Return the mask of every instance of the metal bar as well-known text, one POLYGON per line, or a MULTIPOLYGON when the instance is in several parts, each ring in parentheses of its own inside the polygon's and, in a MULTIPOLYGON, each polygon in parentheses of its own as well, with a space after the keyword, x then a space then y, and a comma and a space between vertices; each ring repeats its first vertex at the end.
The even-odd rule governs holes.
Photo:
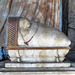
POLYGON ((52 49, 50 50, 59 49, 70 49, 70 47, 7 47, 6 50, 34 50, 32 49, 38 50, 42 50, 40 49, 44 50, 47 50, 52 49))

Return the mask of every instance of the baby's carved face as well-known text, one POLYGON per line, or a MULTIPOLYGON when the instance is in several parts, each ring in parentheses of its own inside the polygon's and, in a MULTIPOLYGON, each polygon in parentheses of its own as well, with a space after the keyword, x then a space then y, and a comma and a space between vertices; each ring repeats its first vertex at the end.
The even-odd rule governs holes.
POLYGON ((20 30, 23 36, 25 36, 29 33, 30 23, 27 19, 21 19, 20 18, 19 23, 20 30))
POLYGON ((20 19, 19 24, 20 28, 27 29, 30 27, 30 22, 26 19, 20 19))

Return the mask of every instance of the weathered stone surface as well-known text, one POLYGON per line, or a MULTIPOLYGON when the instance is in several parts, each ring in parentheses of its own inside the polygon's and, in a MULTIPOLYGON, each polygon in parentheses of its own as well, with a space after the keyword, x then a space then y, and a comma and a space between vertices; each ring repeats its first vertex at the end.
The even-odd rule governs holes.
POLYGON ((21 36, 21 34, 22 32, 23 37, 24 35, 25 42, 29 41, 30 38, 34 35, 33 39, 29 42, 29 46, 41 47, 44 46, 48 47, 49 46, 69 46, 71 43, 67 36, 65 34, 58 30, 52 27, 48 26, 44 24, 43 24, 33 21, 28 22, 28 20, 24 19, 19 21, 19 25, 20 29, 18 31, 18 45, 25 45, 24 42, 24 41, 21 36), (23 42, 21 44, 19 41, 20 37, 21 38, 23 42), (45 44, 40 43, 42 42, 45 44), (36 40, 35 41, 35 42, 32 41, 36 40), (39 42, 40 45, 38 45, 39 42), (40 41, 38 40, 41 39, 40 41), (21 33, 20 32, 21 30, 21 33), (61 43, 62 42, 64 43, 61 43))
POLYGON ((26 4, 25 9, 22 15, 24 18, 24 16, 30 20, 34 20, 44 24, 44 23, 48 25, 50 25, 58 29, 59 28, 58 24, 59 26, 59 15, 60 9, 59 11, 60 7, 60 0, 34 0, 36 1, 32 0, 27 0, 26 2, 27 6, 26 4))
POLYGON ((10 11, 11 0, 0 0, 0 47, 5 46, 6 33, 6 24, 5 26, 7 18, 10 11))
MULTIPOLYGON (((28 20, 24 19, 20 19, 19 24, 20 30, 19 28, 18 35, 18 45, 21 45, 26 46, 24 43, 24 41, 26 42, 30 40, 31 39, 31 40, 28 44, 30 44, 27 46, 31 47, 57 47, 57 46, 59 47, 64 46, 62 47, 67 46, 69 46, 71 43, 67 36, 58 30, 52 27, 42 24, 38 23, 39 22, 32 21, 28 22, 28 20), (33 38, 32 39, 30 38, 32 37, 33 35, 33 38)), ((18 50, 20 51, 16 50, 17 51, 13 50, 9 50, 8 53, 9 54, 11 58, 9 58, 13 61, 29 61, 33 62, 33 61, 35 62, 40 61, 40 62, 44 61, 45 63, 45 61, 52 62, 57 62, 61 61, 61 62, 63 61, 65 57, 64 57, 68 52, 69 50, 62 49, 61 51, 61 49, 57 50, 56 49, 54 50, 18 50), (19 58, 16 58, 17 57, 19 58)))
POLYGON ((8 16, 10 8, 11 0, 1 0, 0 3, 0 33, 1 31, 1 30, 8 16))
POLYGON ((75 39, 74 41, 75 37, 75 0, 71 0, 73 1, 69 0, 69 19, 68 32, 68 36, 71 41, 72 41, 71 48, 73 50, 75 50, 75 39))
POLYGON ((69 4, 68 8, 69 6, 68 13, 68 36, 72 43, 71 42, 71 47, 70 54, 69 52, 67 56, 66 56, 68 60, 75 61, 75 57, 74 53, 75 49, 75 0, 68 0, 69 4))
POLYGON ((59 11, 60 7, 60 0, 34 0, 36 1, 32 0, 1 0, 0 5, 0 16, 1 14, 0 19, 0 32, 1 30, 0 34, 1 32, 0 37, 0 46, 4 46, 5 48, 6 44, 6 34, 7 34, 5 29, 6 29, 7 25, 7 21, 8 17, 12 16, 13 18, 13 16, 16 17, 21 17, 19 16, 25 17, 29 19, 31 19, 39 22, 45 24, 50 25, 58 29, 59 27, 59 15, 60 9, 59 11), (4 25, 5 27, 4 29, 3 27, 4 25))
POLYGON ((12 68, 10 67, 25 67, 23 68, 29 67, 30 69, 30 67, 34 68, 39 67, 39 68, 44 67, 50 67, 48 68, 53 67, 70 67, 71 63, 5 63, 5 67, 7 68, 8 67, 12 68))
POLYGON ((68 31, 69 38, 72 42, 71 47, 72 50, 75 50, 75 40, 74 42, 75 36, 74 37, 75 33, 75 30, 69 28, 68 31))
POLYGON ((34 74, 39 75, 75 75, 75 72, 73 71, 67 71, 61 72, 55 71, 57 72, 0 72, 0 75, 14 75, 12 74, 17 75, 36 75, 34 74))

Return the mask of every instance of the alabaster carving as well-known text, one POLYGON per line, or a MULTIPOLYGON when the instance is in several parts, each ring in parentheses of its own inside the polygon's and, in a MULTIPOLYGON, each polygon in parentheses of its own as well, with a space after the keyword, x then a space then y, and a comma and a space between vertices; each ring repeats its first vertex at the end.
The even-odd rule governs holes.
MULTIPOLYGON (((19 21, 18 36, 18 45, 28 47, 64 47, 64 46, 66 47, 70 45, 71 43, 71 42, 65 34, 58 30, 52 27, 48 26, 44 24, 39 23, 34 21, 29 21, 26 19, 20 19, 19 21), (25 43, 26 41, 27 43, 27 44, 25 43)), ((69 51, 69 49, 65 50, 67 49, 58 49, 53 50, 8 50, 8 53, 10 57, 11 61, 23 61, 38 62, 36 61, 43 62, 48 62, 46 61, 51 62, 63 62, 64 58, 65 60, 65 56, 69 51)))

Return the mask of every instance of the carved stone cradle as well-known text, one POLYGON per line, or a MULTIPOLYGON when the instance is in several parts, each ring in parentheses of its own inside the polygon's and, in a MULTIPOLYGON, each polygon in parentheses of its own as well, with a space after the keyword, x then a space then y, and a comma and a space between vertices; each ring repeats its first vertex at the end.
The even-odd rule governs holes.
POLYGON ((37 25, 39 24, 39 28, 37 33, 36 32, 35 37, 33 34, 33 37, 29 37, 31 38, 27 41, 29 42, 23 42, 19 44, 17 43, 20 42, 21 42, 22 38, 20 41, 20 39, 18 40, 19 35, 18 34, 19 29, 20 25, 19 27, 20 22, 24 21, 25 19, 17 17, 10 17, 8 20, 8 32, 7 45, 6 50, 8 50, 8 53, 10 57, 11 62, 12 61, 16 61, 20 62, 23 61, 27 62, 25 61, 32 62, 61 62, 65 59, 65 55, 69 52, 70 47, 68 46, 72 43, 70 41, 63 33, 56 29, 52 27, 47 26, 43 26, 43 24, 38 23, 33 21, 29 21, 31 26, 30 27, 30 28, 34 28, 30 30, 35 31, 33 30, 37 27, 34 25, 38 24, 37 25), (47 36, 46 34, 48 34, 48 38, 49 36, 50 38, 51 39, 43 37, 41 38, 40 37, 41 35, 42 37, 41 29, 45 31, 43 31, 44 33, 47 29, 47 33, 48 31, 49 29, 50 35, 48 33, 44 34, 47 36), (56 40, 54 40, 54 37, 57 37, 58 35, 58 39, 56 43, 56 40), (41 41, 43 40, 47 40, 45 42, 41 41), (37 35, 38 33, 39 35, 37 38, 37 35), (21 45, 23 43, 26 45, 21 45), (38 44, 36 46, 35 42, 36 43, 38 44), (35 28, 31 27, 34 26, 35 28), (36 40, 38 39, 37 43, 36 40), (38 38, 40 38, 39 40, 38 38))

